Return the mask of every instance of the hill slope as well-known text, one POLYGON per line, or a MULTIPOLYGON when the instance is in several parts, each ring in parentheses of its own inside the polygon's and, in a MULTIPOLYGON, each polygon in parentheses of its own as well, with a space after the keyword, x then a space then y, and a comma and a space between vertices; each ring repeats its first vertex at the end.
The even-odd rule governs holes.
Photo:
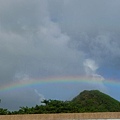
POLYGON ((72 102, 77 106, 81 107, 79 108, 80 112, 88 112, 86 111, 90 112, 88 111, 93 112, 105 112, 110 111, 108 112, 112 112, 116 111, 114 112, 120 111, 120 102, 116 100, 108 95, 101 92, 97 90, 92 90, 90 91, 86 90, 82 92, 71 101, 72 102))

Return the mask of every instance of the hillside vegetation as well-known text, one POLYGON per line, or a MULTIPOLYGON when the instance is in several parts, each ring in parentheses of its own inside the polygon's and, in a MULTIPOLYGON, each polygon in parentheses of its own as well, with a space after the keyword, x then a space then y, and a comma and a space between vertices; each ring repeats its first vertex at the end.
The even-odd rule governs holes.
POLYGON ((92 112, 120 112, 120 102, 109 96, 108 95, 101 92, 97 90, 92 90, 90 91, 86 90, 82 92, 77 96, 70 101, 66 101, 52 100, 45 100, 41 103, 43 103, 43 105, 37 105, 34 107, 30 108, 26 106, 27 107, 19 107, 21 108, 17 111, 15 111, 11 112, 6 109, 0 108, 0 114, 32 114, 38 114, 59 113, 75 113, 92 112))
POLYGON ((115 112, 120 111, 120 102, 116 100, 108 95, 101 92, 97 90, 93 90, 89 91, 86 90, 82 92, 71 101, 72 103, 73 101, 76 106, 79 106, 80 109, 78 109, 82 112, 87 112, 85 111, 90 112, 115 112))

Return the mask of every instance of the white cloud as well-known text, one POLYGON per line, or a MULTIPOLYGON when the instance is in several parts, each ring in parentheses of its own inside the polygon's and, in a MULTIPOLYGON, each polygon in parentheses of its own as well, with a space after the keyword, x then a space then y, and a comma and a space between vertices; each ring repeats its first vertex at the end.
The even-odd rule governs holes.
POLYGON ((45 98, 41 93, 39 93, 37 89, 34 89, 35 93, 38 95, 39 99, 39 103, 40 105, 42 101, 46 99, 45 98))
POLYGON ((95 61, 90 59, 86 59, 83 64, 85 68, 86 74, 88 75, 95 74, 97 69, 98 69, 98 67, 95 62, 95 61))
POLYGON ((105 85, 104 84, 104 79, 105 81, 104 77, 98 74, 97 75, 97 70, 99 67, 95 62, 94 60, 90 59, 86 59, 83 64, 84 65, 85 73, 86 71, 86 76, 89 77, 90 81, 91 79, 91 84, 89 85, 93 86, 89 89, 98 89, 104 92, 107 92, 107 89, 105 85))

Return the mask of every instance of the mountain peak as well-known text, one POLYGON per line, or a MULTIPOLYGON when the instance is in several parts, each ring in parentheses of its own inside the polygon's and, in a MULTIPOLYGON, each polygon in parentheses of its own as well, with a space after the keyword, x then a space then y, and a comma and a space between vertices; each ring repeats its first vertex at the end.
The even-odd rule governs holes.
POLYGON ((91 91, 87 90, 84 90, 84 91, 79 94, 79 95, 74 98, 73 98, 72 102, 73 102, 77 105, 78 105, 83 109, 86 111, 112 111, 110 112, 114 111, 112 112, 116 111, 120 111, 120 105, 119 101, 118 101, 106 94, 101 92, 98 90, 89 90, 91 91))

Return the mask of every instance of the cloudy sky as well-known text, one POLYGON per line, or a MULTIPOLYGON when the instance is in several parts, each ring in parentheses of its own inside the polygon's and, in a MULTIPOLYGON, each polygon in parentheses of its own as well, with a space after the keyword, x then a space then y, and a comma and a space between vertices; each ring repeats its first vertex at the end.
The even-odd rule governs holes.
POLYGON ((0 105, 1 107, 6 108, 10 110, 17 110, 21 106, 27 106, 31 107, 41 103, 39 102, 44 99, 49 99, 70 100, 80 92, 86 89, 98 89, 110 95, 116 99, 120 101, 120 97, 118 91, 120 91, 119 85, 120 73, 120 14, 120 0, 33 0, 0 0, 0 97, 2 101, 0 105), (55 78, 64 78, 70 76, 82 76, 87 77, 89 82, 77 83, 73 81, 62 82, 57 81, 57 79, 55 83, 55 78), (40 81, 46 79, 53 78, 54 82, 44 83, 40 83, 40 81), (29 82, 38 80, 39 84, 29 85, 29 82), (19 84, 21 87, 14 87, 9 89, 14 83, 19 84), (23 85, 26 80, 28 85, 23 87, 22 87, 21 82, 23 85), (112 81, 113 85, 109 83, 109 80, 112 81))

